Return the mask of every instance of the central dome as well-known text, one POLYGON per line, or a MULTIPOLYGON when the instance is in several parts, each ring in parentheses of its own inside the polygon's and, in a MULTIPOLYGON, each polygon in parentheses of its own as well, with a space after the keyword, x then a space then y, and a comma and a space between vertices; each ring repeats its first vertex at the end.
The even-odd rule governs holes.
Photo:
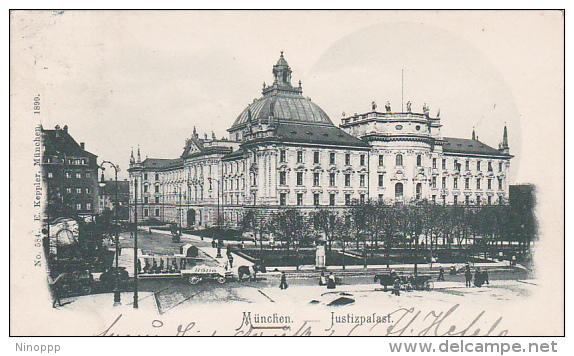
POLYGON ((324 125, 334 126, 332 122, 326 113, 317 105, 308 98, 303 97, 302 90, 300 81, 298 87, 291 86, 291 70, 287 62, 284 58, 282 52, 277 64, 273 67, 274 81, 273 86, 263 86, 263 97, 256 100, 246 108, 238 117, 232 126, 228 131, 233 131, 245 127, 250 120, 254 123, 261 122, 268 122, 270 118, 278 122, 324 125))

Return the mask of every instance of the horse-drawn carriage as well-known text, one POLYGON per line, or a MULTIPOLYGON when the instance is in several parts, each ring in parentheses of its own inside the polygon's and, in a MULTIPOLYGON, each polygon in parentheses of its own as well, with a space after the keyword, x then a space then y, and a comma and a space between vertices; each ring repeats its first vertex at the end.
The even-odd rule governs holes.
POLYGON ((405 291, 418 290, 422 290, 429 291, 434 289, 434 284, 432 281, 432 275, 407 275, 409 276, 397 275, 395 271, 388 273, 375 275, 374 282, 379 282, 384 289, 384 291, 387 291, 389 286, 393 286, 396 279, 398 278, 402 287, 405 291))

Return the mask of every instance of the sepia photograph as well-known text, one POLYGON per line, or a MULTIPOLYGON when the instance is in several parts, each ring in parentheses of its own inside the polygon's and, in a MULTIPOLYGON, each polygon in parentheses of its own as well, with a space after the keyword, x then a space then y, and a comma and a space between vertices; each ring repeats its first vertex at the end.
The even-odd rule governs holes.
POLYGON ((565 336, 564 207, 564 11, 554 10, 366 10, 344 11, 274 10, 246 11, 168 10, 11 10, 10 15, 10 336, 19 336, 489 336, 565 336))

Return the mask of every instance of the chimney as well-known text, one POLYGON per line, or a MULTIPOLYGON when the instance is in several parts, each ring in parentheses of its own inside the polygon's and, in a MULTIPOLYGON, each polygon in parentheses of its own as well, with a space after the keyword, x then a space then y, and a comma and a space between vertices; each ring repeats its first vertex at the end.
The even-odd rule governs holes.
POLYGON ((85 148, 85 143, 84 142, 80 142, 80 146, 83 151, 85 148))

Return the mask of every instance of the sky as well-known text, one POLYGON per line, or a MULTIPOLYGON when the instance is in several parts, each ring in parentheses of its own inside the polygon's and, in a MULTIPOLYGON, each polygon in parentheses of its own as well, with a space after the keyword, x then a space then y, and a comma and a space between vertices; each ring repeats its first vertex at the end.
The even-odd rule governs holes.
POLYGON ((350 114, 369 111, 373 100, 382 108, 388 100, 394 112, 400 111, 402 90, 405 103, 410 100, 416 112, 426 103, 434 116, 440 108, 443 136, 469 138, 474 127, 481 142, 494 147, 501 141, 504 124, 508 126, 512 162, 511 183, 534 182, 537 172, 530 164, 523 164, 523 157, 533 154, 530 140, 552 133, 538 128, 546 115, 562 116, 561 57, 560 38, 550 38, 544 31, 554 30, 561 14, 556 12, 422 11, 238 11, 56 11, 12 13, 12 40, 18 60, 17 78, 42 94, 42 114, 40 120, 45 128, 68 125, 70 134, 101 160, 109 160, 121 166, 120 179, 126 178, 131 148, 141 147, 142 157, 175 158, 181 154, 185 141, 196 127, 200 134, 215 132, 217 137, 228 136, 226 131, 246 106, 260 96, 263 82, 272 83, 272 68, 282 50, 293 71, 293 84, 302 81, 303 93, 325 110, 335 124, 339 125, 343 112, 350 114))

